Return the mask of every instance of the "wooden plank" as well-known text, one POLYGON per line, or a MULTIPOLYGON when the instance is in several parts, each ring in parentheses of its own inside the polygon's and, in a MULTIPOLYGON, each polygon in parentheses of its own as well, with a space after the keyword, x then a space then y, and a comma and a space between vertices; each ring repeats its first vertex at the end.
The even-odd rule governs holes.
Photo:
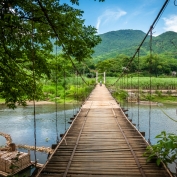
POLYGON ((54 176, 63 177, 101 177, 113 177, 117 176, 122 177, 138 177, 142 176, 147 177, 159 176, 164 177, 172 177, 170 173, 163 167, 161 168, 157 167, 155 163, 146 163, 146 159, 143 155, 147 145, 147 143, 142 135, 126 117, 124 113, 120 108, 120 107, 112 97, 104 85, 101 87, 96 87, 91 94, 89 98, 82 107, 80 112, 75 119, 65 137, 65 141, 60 144, 55 151, 55 153, 51 156, 50 161, 46 163, 44 168, 36 175, 42 177, 56 177, 54 176), (121 128, 116 125, 118 123, 121 128), (82 126, 85 120, 84 127, 82 126), (85 118, 87 115, 87 121, 85 118))

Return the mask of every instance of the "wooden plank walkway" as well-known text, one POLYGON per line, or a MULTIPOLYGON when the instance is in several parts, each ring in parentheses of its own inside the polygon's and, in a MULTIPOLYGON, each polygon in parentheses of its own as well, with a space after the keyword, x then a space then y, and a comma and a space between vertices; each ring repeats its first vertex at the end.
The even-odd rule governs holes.
POLYGON ((59 144, 42 169, 38 172, 37 177, 109 177, 117 177, 115 176, 124 177, 166 177, 172 176, 165 167, 157 167, 155 163, 146 163, 146 159, 143 155, 147 145, 147 143, 143 137, 125 116, 123 112, 104 85, 101 86, 97 85, 87 100, 74 120, 71 126, 59 144))

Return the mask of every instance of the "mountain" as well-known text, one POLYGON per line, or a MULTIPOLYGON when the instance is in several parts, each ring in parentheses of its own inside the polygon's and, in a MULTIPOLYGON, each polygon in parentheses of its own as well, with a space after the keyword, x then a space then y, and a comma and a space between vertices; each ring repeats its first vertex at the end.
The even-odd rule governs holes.
MULTIPOLYGON (((113 31, 105 33, 100 35, 102 42, 94 48, 95 52, 93 55, 94 61, 105 60, 103 59, 113 58, 120 54, 124 54, 130 56, 132 56, 135 52, 138 47, 145 36, 146 35, 143 31, 137 30, 120 30, 116 31, 113 31)), ((177 48, 177 33, 170 31, 162 34, 156 37, 152 36, 152 49, 154 53, 162 54, 163 53, 173 55, 177 58, 176 52, 177 48)), ((141 49, 140 54, 141 55, 146 55, 149 53, 150 49, 150 37, 148 36, 141 49)))
MULTIPOLYGON (((162 54, 166 54, 173 55, 173 57, 177 58, 177 52, 176 54, 177 48, 177 33, 172 31, 167 31, 169 32, 166 32, 156 37, 153 37, 152 44, 152 49, 154 53, 162 54)), ((149 50, 150 46, 149 48, 149 41, 148 43, 146 42, 143 46, 143 47, 145 50, 149 50)))

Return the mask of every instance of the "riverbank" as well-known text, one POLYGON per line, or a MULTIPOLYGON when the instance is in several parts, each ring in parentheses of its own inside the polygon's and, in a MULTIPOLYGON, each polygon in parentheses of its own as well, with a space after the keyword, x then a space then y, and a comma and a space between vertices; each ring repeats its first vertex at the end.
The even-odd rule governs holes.
MULTIPOLYGON (((55 102, 47 101, 37 101, 36 100, 35 105, 42 105, 51 104, 55 104, 55 102)), ((27 101, 26 104, 27 102, 27 106, 29 106, 34 105, 33 101, 27 101)), ((5 101, 1 100, 0 103, 1 105, 5 105, 5 101)))
MULTIPOLYGON (((55 104, 55 101, 46 101, 42 100, 41 101, 37 101, 36 100, 35 105, 44 105, 55 104)), ((77 100, 65 100, 65 104, 72 104, 77 102, 77 100)), ((26 102, 27 106, 31 106, 34 105, 33 101, 28 101, 26 102)), ((2 99, 0 99, 0 105, 5 105, 5 101, 2 99)), ((64 103, 63 99, 62 101, 56 102, 59 104, 63 104, 64 103)))
MULTIPOLYGON (((55 104, 55 102, 47 101, 35 101, 35 105, 41 105, 51 104, 55 104)), ((29 106, 34 105, 34 102, 32 101, 27 101, 26 104, 27 102, 27 106, 29 106)))

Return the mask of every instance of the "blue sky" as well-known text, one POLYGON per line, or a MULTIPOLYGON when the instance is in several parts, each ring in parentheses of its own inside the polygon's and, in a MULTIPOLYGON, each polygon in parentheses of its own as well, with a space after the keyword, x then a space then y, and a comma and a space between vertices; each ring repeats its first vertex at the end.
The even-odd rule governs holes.
MULTIPOLYGON (((80 9, 84 11, 83 17, 86 25, 91 25, 97 28, 98 34, 102 34, 110 31, 114 31, 122 29, 126 29, 141 30, 146 33, 149 29, 165 1, 166 0, 105 0, 105 2, 101 2, 92 0, 79 0, 79 6, 73 6, 76 8, 80 9)), ((165 32, 166 31, 173 31, 177 32, 177 6, 174 5, 174 1, 177 3, 175 0, 170 0, 166 8, 157 24, 153 30, 153 35, 156 36, 165 32)), ((60 0, 61 3, 65 2, 72 5, 69 0, 60 0)))

